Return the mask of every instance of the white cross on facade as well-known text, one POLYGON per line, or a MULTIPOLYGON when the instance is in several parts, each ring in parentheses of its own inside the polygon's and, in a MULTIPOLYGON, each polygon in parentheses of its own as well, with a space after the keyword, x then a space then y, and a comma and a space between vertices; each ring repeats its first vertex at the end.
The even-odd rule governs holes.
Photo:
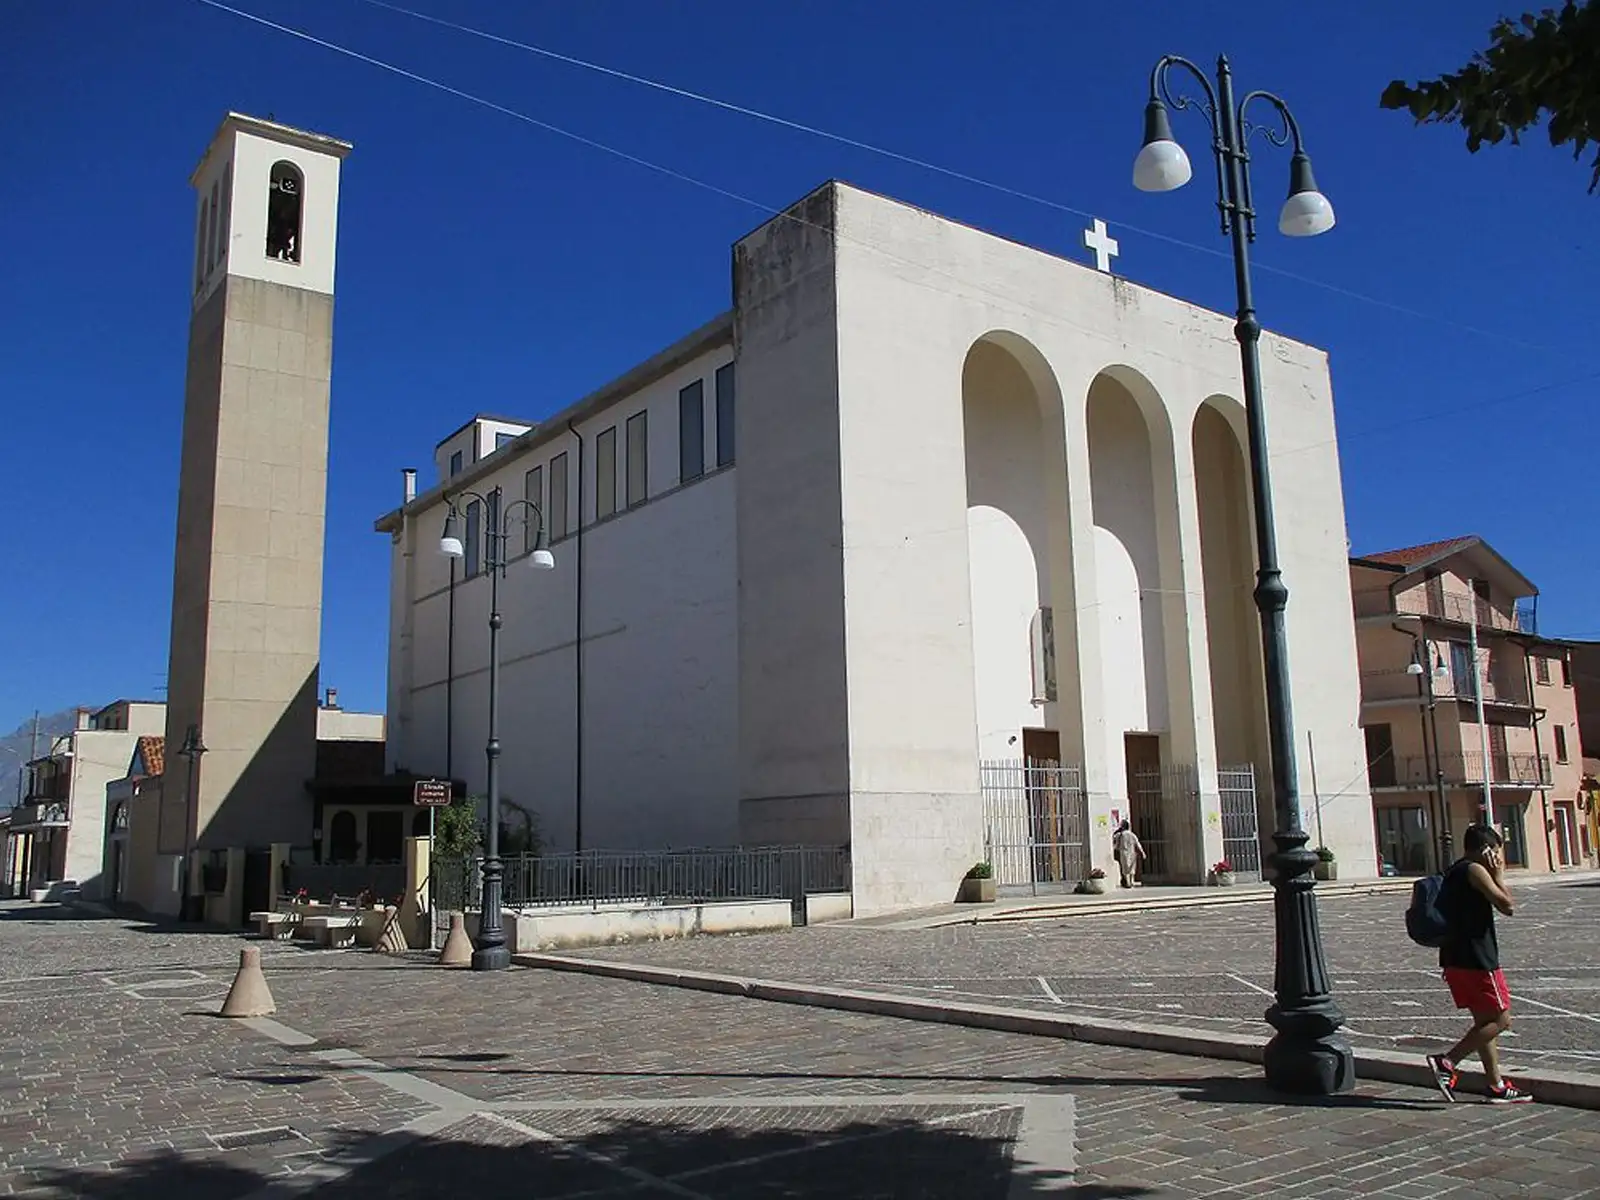
POLYGON ((1111 268, 1111 259, 1119 254, 1119 243, 1108 235, 1107 228, 1103 220, 1095 218, 1091 229, 1085 230, 1083 234, 1083 242, 1095 255, 1097 269, 1110 274, 1111 268))

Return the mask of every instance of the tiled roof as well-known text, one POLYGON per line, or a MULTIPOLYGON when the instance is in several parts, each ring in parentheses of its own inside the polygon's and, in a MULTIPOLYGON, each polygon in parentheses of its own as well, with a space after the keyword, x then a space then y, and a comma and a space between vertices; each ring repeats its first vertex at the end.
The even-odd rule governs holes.
POLYGON ((1409 567, 1433 561, 1445 556, 1468 548, 1482 541, 1476 534, 1458 537, 1414 546, 1367 554, 1362 557, 1372 561, 1405 567, 1409 567))
POLYGON ((151 735, 139 736, 137 745, 139 756, 144 766, 147 778, 164 775, 164 737, 151 735))

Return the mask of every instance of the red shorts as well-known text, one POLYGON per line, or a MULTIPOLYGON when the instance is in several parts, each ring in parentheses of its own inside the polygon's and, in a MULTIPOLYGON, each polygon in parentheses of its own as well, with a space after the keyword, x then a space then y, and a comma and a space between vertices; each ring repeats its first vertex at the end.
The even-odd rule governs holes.
POLYGON ((1450 990, 1453 1001, 1458 1008, 1469 1010, 1475 1013, 1509 1011, 1511 1004, 1511 997, 1503 972, 1498 969, 1493 971, 1448 967, 1443 969, 1443 976, 1450 990))

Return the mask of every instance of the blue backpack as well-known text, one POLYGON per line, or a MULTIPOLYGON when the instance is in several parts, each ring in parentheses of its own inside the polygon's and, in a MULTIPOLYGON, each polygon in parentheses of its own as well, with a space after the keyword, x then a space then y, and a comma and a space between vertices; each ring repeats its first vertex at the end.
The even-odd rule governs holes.
POLYGON ((1406 931, 1412 941, 1423 947, 1437 948, 1444 944, 1449 932, 1448 921, 1438 905, 1443 879, 1442 874, 1432 874, 1417 880, 1413 886, 1410 905, 1405 914, 1406 931))

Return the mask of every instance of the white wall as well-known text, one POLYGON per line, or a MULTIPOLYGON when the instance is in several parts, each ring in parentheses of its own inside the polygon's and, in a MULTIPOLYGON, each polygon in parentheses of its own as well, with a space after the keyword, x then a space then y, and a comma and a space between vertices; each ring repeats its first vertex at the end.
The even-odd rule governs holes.
MULTIPOLYGON (((732 354, 725 342, 576 423, 584 448, 582 508, 587 522, 580 545, 575 531, 553 543, 554 571, 529 570, 520 508, 514 511, 509 571, 501 582, 501 797, 537 813, 547 846, 570 850, 577 840, 577 584, 582 562, 584 601, 582 844, 589 849, 729 844, 737 839, 737 662, 733 471, 717 471, 683 486, 678 477, 678 390, 696 378, 705 380, 707 463, 715 463, 713 374, 732 354), (616 427, 618 503, 623 506, 626 466, 625 421, 642 410, 647 413, 649 499, 633 509, 595 523, 595 436, 616 427)), ((434 493, 420 499, 392 553, 391 686, 390 763, 397 768, 464 779, 471 793, 485 792, 489 582, 486 574, 455 584, 454 696, 447 706, 448 562, 435 552, 444 511, 434 493), (406 636, 402 617, 409 606, 413 629, 406 636), (454 745, 446 748, 447 707, 454 745)), ((539 506, 548 511, 553 457, 568 454, 567 506, 575 524, 580 500, 577 437, 554 429, 548 439, 502 451, 506 460, 469 485, 479 493, 501 488, 505 503, 523 498, 528 469, 541 468, 539 506)))
POLYGON ((65 878, 76 881, 90 898, 99 896, 105 847, 106 785, 125 777, 139 732, 84 730, 72 735, 74 743, 65 878))
MULTIPOLYGON (((1160 404, 1171 442, 1152 441, 1153 470, 1138 489, 1156 511, 1157 623, 1144 622, 1145 658, 1150 659, 1153 628, 1165 642, 1155 663, 1144 663, 1148 711, 1150 680, 1166 683, 1174 752, 1197 763, 1207 813, 1214 813, 1216 755, 1190 432, 1197 409, 1209 396, 1238 396, 1238 355, 1230 318, 842 185, 837 195, 841 418, 845 545, 859 534, 860 572, 845 583, 849 617, 852 787, 874 771, 883 790, 918 796, 935 791, 933 775, 951 793, 972 748, 972 675, 966 569, 967 549, 947 533, 967 530, 966 514, 950 519, 960 469, 949 462, 959 445, 962 362, 973 343, 997 329, 1017 335, 1040 351, 1062 396, 1087 778, 1094 813, 1106 816, 1120 765, 1120 717, 1107 711, 1101 681, 1126 667, 1126 655, 1109 653, 1100 605, 1117 594, 1102 584, 1095 551, 1100 496, 1091 496, 1088 393, 1102 371, 1145 385, 1160 404), (892 747, 897 751, 858 767, 860 752, 892 747)), ((1262 339, 1269 447, 1289 464, 1273 476, 1282 564, 1291 595, 1287 622, 1302 793, 1310 795, 1304 731, 1314 729, 1322 790, 1343 790, 1322 812, 1327 841, 1348 864, 1372 863, 1372 830, 1356 721, 1359 697, 1329 376, 1323 352, 1270 334, 1262 339)), ((926 897, 938 899, 935 878, 955 865, 935 855, 925 862, 926 897)), ((955 803, 942 841, 959 841, 966 826, 955 803)), ((914 801, 900 809, 912 826, 923 817, 914 801)), ((1074 616, 1058 604, 1057 628, 1074 616)))

